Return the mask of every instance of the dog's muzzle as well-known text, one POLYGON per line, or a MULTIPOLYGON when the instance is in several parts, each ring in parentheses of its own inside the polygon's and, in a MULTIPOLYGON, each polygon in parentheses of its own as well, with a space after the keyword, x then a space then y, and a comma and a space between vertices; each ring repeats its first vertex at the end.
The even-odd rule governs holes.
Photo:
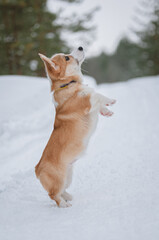
POLYGON ((80 64, 84 61, 85 57, 83 46, 82 48, 81 46, 79 47, 72 52, 71 55, 76 59, 79 64, 80 64))

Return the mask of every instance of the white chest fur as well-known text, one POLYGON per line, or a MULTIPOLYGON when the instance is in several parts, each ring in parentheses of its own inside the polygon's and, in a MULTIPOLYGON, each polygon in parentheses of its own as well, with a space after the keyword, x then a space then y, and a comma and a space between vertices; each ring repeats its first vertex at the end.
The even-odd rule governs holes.
POLYGON ((81 97, 85 96, 89 94, 90 96, 90 100, 91 108, 89 114, 89 119, 90 119, 89 121, 88 132, 84 139, 84 146, 87 147, 89 140, 92 134, 95 130, 97 125, 99 109, 98 103, 96 102, 98 102, 98 98, 97 98, 95 93, 93 89, 88 87, 88 86, 83 85, 83 87, 81 91, 80 90, 79 94, 81 97))
POLYGON ((98 113, 97 111, 93 111, 95 112, 90 113, 90 118, 88 132, 84 139, 84 146, 87 147, 89 140, 91 136, 95 130, 97 125, 98 119, 98 113))

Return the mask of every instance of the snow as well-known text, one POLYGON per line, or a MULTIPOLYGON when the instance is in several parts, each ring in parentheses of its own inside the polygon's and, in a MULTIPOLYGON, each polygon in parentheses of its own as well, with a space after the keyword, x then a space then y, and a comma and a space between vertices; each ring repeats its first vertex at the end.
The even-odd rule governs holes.
POLYGON ((94 80, 85 76, 86 83, 93 86, 98 91, 111 98, 117 99, 117 104, 111 108, 115 113, 113 117, 107 118, 100 116, 97 129, 91 140, 86 153, 81 159, 74 164, 74 172, 73 181, 69 191, 74 197, 71 208, 59 209, 49 197, 36 178, 34 172, 34 167, 39 160, 53 127, 54 109, 48 81, 42 78, 15 76, 1 76, 0 81, 0 239, 7 240, 40 240, 44 239, 69 240, 94 240, 98 239, 103 240, 159 240, 159 128, 159 77, 152 77, 136 79, 121 83, 96 85, 94 80))

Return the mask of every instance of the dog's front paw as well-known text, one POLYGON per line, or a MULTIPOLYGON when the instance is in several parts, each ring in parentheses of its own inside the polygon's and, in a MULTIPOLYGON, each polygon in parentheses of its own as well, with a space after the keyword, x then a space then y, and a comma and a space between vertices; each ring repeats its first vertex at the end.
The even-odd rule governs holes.
POLYGON ((100 109, 100 113, 101 115, 109 117, 113 115, 113 112, 109 110, 105 107, 104 107, 100 109))
POLYGON ((116 103, 116 100, 114 99, 109 99, 106 104, 106 106, 108 106, 112 105, 116 103))

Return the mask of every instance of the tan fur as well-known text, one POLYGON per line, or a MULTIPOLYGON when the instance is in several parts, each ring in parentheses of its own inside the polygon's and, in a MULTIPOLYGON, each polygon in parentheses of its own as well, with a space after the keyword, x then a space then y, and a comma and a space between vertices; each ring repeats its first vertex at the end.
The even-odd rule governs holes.
POLYGON ((85 149, 90 136, 96 125, 98 115, 99 111, 103 116, 110 116, 114 114, 105 107, 115 103, 115 100, 107 98, 101 94, 97 94, 88 87, 81 84, 81 76, 80 67, 82 56, 84 57, 79 49, 69 56, 69 61, 66 61, 64 54, 57 54, 50 59, 43 55, 39 54, 45 65, 47 74, 51 81, 51 91, 54 91, 54 98, 58 105, 56 109, 56 113, 54 125, 54 129, 44 150, 41 158, 35 169, 36 175, 47 192, 51 199, 55 200, 59 207, 67 207, 71 205, 67 200, 71 200, 71 196, 65 190, 71 184, 72 170, 72 165, 73 163, 85 149), (69 83, 73 80, 75 81, 67 86, 66 88, 60 88, 64 84, 69 83))
MULTIPOLYGON (((61 55, 56 55, 52 60, 56 65, 60 66, 60 72, 55 72, 47 61, 44 60, 48 71, 49 76, 53 83, 52 90, 57 89, 61 84, 70 82, 72 80, 76 80, 78 83, 73 83, 68 87, 59 91, 55 92, 54 97, 58 105, 55 118, 54 129, 46 146, 43 153, 41 158, 35 169, 36 175, 45 189, 48 193, 51 199, 55 200, 59 207, 61 199, 60 197, 65 187, 69 165, 73 163, 73 162, 84 149, 83 140, 88 131, 89 120, 90 100, 90 95, 83 97, 78 96, 78 93, 81 89, 80 79, 79 76, 73 76, 65 78, 64 73, 66 68, 66 64, 61 55)), ((72 57, 71 61, 75 60, 72 57)))

